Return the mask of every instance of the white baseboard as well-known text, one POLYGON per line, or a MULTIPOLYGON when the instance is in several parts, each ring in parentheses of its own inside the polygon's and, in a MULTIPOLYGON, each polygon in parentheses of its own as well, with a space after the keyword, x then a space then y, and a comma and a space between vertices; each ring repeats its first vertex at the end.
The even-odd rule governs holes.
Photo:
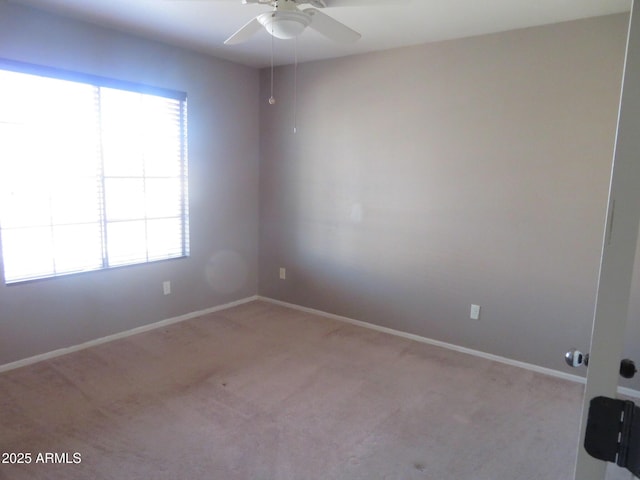
POLYGON ((84 349, 141 333, 164 327, 176 323, 223 310, 257 300, 259 296, 252 296, 237 301, 231 302, 202 310, 163 320, 157 322, 103 337, 72 346, 37 355, 3 365, 0 365, 0 373, 15 369, 84 349))
MULTIPOLYGON (((258 295, 254 295, 240 300, 193 312, 103 337, 72 346, 37 355, 6 364, 0 366, 0 373, 47 360, 98 345, 170 325, 258 300, 354 325, 423 343, 436 346, 517 367, 554 377, 563 379, 578 383, 585 384, 586 378, 540 366, 460 346, 397 330, 303 306, 258 295)), ((640 391, 634 389, 618 386, 618 393, 627 396, 640 399, 640 391)))
MULTIPOLYGON (((550 376, 567 380, 578 383, 585 384, 587 380, 583 377, 552 369, 472 349, 413 334, 334 314, 274 299, 268 297, 258 296, 257 299, 270 303, 309 313, 358 326, 427 344, 432 345, 494 361, 550 376)), ((640 391, 633 389, 619 386, 617 393, 636 398, 640 398, 640 391)))

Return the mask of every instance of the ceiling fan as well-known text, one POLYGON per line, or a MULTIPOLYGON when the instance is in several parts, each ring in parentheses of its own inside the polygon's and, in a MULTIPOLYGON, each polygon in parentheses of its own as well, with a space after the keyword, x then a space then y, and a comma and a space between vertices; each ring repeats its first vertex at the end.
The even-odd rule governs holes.
POLYGON ((340 22, 325 14, 317 9, 327 7, 326 0, 242 0, 242 4, 262 4, 272 6, 273 10, 260 14, 247 23, 227 39, 224 43, 230 45, 241 43, 247 40, 263 27, 273 36, 280 39, 292 39, 297 37, 308 27, 335 41, 343 43, 352 43, 358 40, 361 36, 360 34, 340 22), (311 5, 311 8, 300 9, 297 5, 311 5))

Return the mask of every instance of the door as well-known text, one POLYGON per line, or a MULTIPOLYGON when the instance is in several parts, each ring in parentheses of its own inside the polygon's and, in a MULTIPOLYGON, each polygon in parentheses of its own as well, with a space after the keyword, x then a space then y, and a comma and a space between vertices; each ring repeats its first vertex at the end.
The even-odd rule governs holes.
POLYGON ((615 397, 618 383, 618 371, 623 348, 623 341, 629 304, 632 276, 640 218, 640 1, 633 1, 626 57, 625 69, 608 207, 596 304, 588 373, 583 406, 582 421, 575 475, 576 480, 628 479, 632 476, 616 467, 609 466, 607 474, 607 464, 589 456, 583 448, 585 427, 590 399, 597 396, 615 397))

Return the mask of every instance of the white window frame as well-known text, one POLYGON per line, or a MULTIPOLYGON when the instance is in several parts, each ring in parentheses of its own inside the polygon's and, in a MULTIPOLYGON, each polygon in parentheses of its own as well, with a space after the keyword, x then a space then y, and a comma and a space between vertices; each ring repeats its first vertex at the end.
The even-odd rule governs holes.
MULTIPOLYGON (((96 137, 84 141, 90 145, 96 144, 96 154, 89 148, 86 162, 92 166, 96 161, 95 186, 93 173, 81 179, 69 178, 59 187, 62 209, 53 207, 55 194, 49 195, 49 201, 36 195, 28 196, 30 190, 37 191, 37 186, 28 187, 29 164, 28 153, 17 156, 24 168, 8 153, 31 148, 26 143, 45 143, 53 161, 71 156, 66 150, 72 142, 65 136, 60 143, 60 151, 56 151, 56 143, 33 137, 36 130, 3 117, 1 111, 0 140, 18 147, 13 150, 0 148, 0 232, 1 269, 5 285, 78 273, 153 262, 189 256, 188 174, 187 169, 187 95, 182 92, 21 62, 0 59, 0 70, 38 77, 36 81, 51 79, 74 90, 74 83, 89 96, 94 95, 93 116, 85 121, 96 122, 96 137), (59 219, 95 200, 96 204, 95 220, 90 208, 86 209, 91 220, 72 220, 64 222, 59 219), (138 140, 133 154, 120 144, 128 132, 135 141, 139 126, 152 140, 138 140), (129 106, 149 121, 130 122, 126 127, 118 124, 126 121, 129 106), (26 133, 21 143, 9 137, 14 130, 26 133), (33 248, 33 259, 25 253, 30 247, 30 241, 45 248, 33 248), (35 215, 22 215, 24 222, 20 221, 20 210, 28 202, 27 210, 35 215), (38 209, 51 211, 50 219, 43 221, 38 209), (81 192, 77 197, 69 191, 65 194, 64 185, 81 192), (137 202, 122 196, 131 189, 137 202), (156 117, 163 118, 162 129, 153 122, 156 117), (29 266, 20 271, 21 258, 29 266), (87 252, 78 253, 82 245, 88 245, 87 252), (23 198, 22 202, 12 202, 11 198, 23 198), (79 240, 86 231, 86 242, 79 240), (121 98, 120 105, 109 110, 121 98), (166 141, 169 148, 161 149, 166 141)), ((32 154, 34 166, 31 170, 39 182, 57 182, 35 167, 39 160, 32 154)), ((84 165, 82 154, 75 153, 75 165, 84 165)), ((90 117, 91 107, 81 111, 90 117)), ((74 168, 66 167, 66 172, 76 172, 74 168)))

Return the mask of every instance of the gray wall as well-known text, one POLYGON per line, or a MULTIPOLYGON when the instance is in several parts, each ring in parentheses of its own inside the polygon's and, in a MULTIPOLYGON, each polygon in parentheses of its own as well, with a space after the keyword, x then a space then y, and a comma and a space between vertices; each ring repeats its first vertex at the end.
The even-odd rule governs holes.
POLYGON ((27 357, 190 312, 196 311, 256 294, 257 286, 259 116, 258 105, 259 73, 255 70, 109 30, 0 2, 0 56, 13 59, 186 91, 189 96, 189 166, 190 172, 191 258, 182 259, 34 282, 7 287, 0 281, 0 365, 27 357), (171 280, 173 293, 167 297, 162 295, 162 280, 171 280))
MULTIPOLYGON (((627 16, 615 16, 301 65, 298 73, 297 134, 293 135, 293 68, 277 68, 275 81, 277 104, 269 107, 269 71, 258 71, 106 29, 0 2, 0 56, 187 91, 189 95, 191 258, 0 287, 0 365, 257 293, 551 368, 564 369, 562 354, 569 346, 588 348, 623 58, 627 16), (468 319, 471 302, 483 306, 479 322, 468 319), (172 280, 173 294, 162 296, 161 281, 172 280), (278 281, 279 266, 288 268, 288 280, 278 281), (260 241, 260 281, 258 289, 258 237, 260 241)), ((628 351, 640 359, 640 326, 631 323, 628 351)), ((640 295, 634 295, 631 317, 640 317, 640 295)))
POLYGON ((588 349, 590 338, 628 19, 624 14, 300 65, 297 90, 297 134, 293 134, 293 68, 277 68, 275 82, 277 105, 269 106, 269 70, 261 75, 260 278, 259 291, 263 295, 534 364, 565 371, 563 353, 572 346, 588 349), (469 320, 470 303, 482 306, 481 320, 469 320), (287 267, 288 280, 278 280, 279 266, 287 267))

